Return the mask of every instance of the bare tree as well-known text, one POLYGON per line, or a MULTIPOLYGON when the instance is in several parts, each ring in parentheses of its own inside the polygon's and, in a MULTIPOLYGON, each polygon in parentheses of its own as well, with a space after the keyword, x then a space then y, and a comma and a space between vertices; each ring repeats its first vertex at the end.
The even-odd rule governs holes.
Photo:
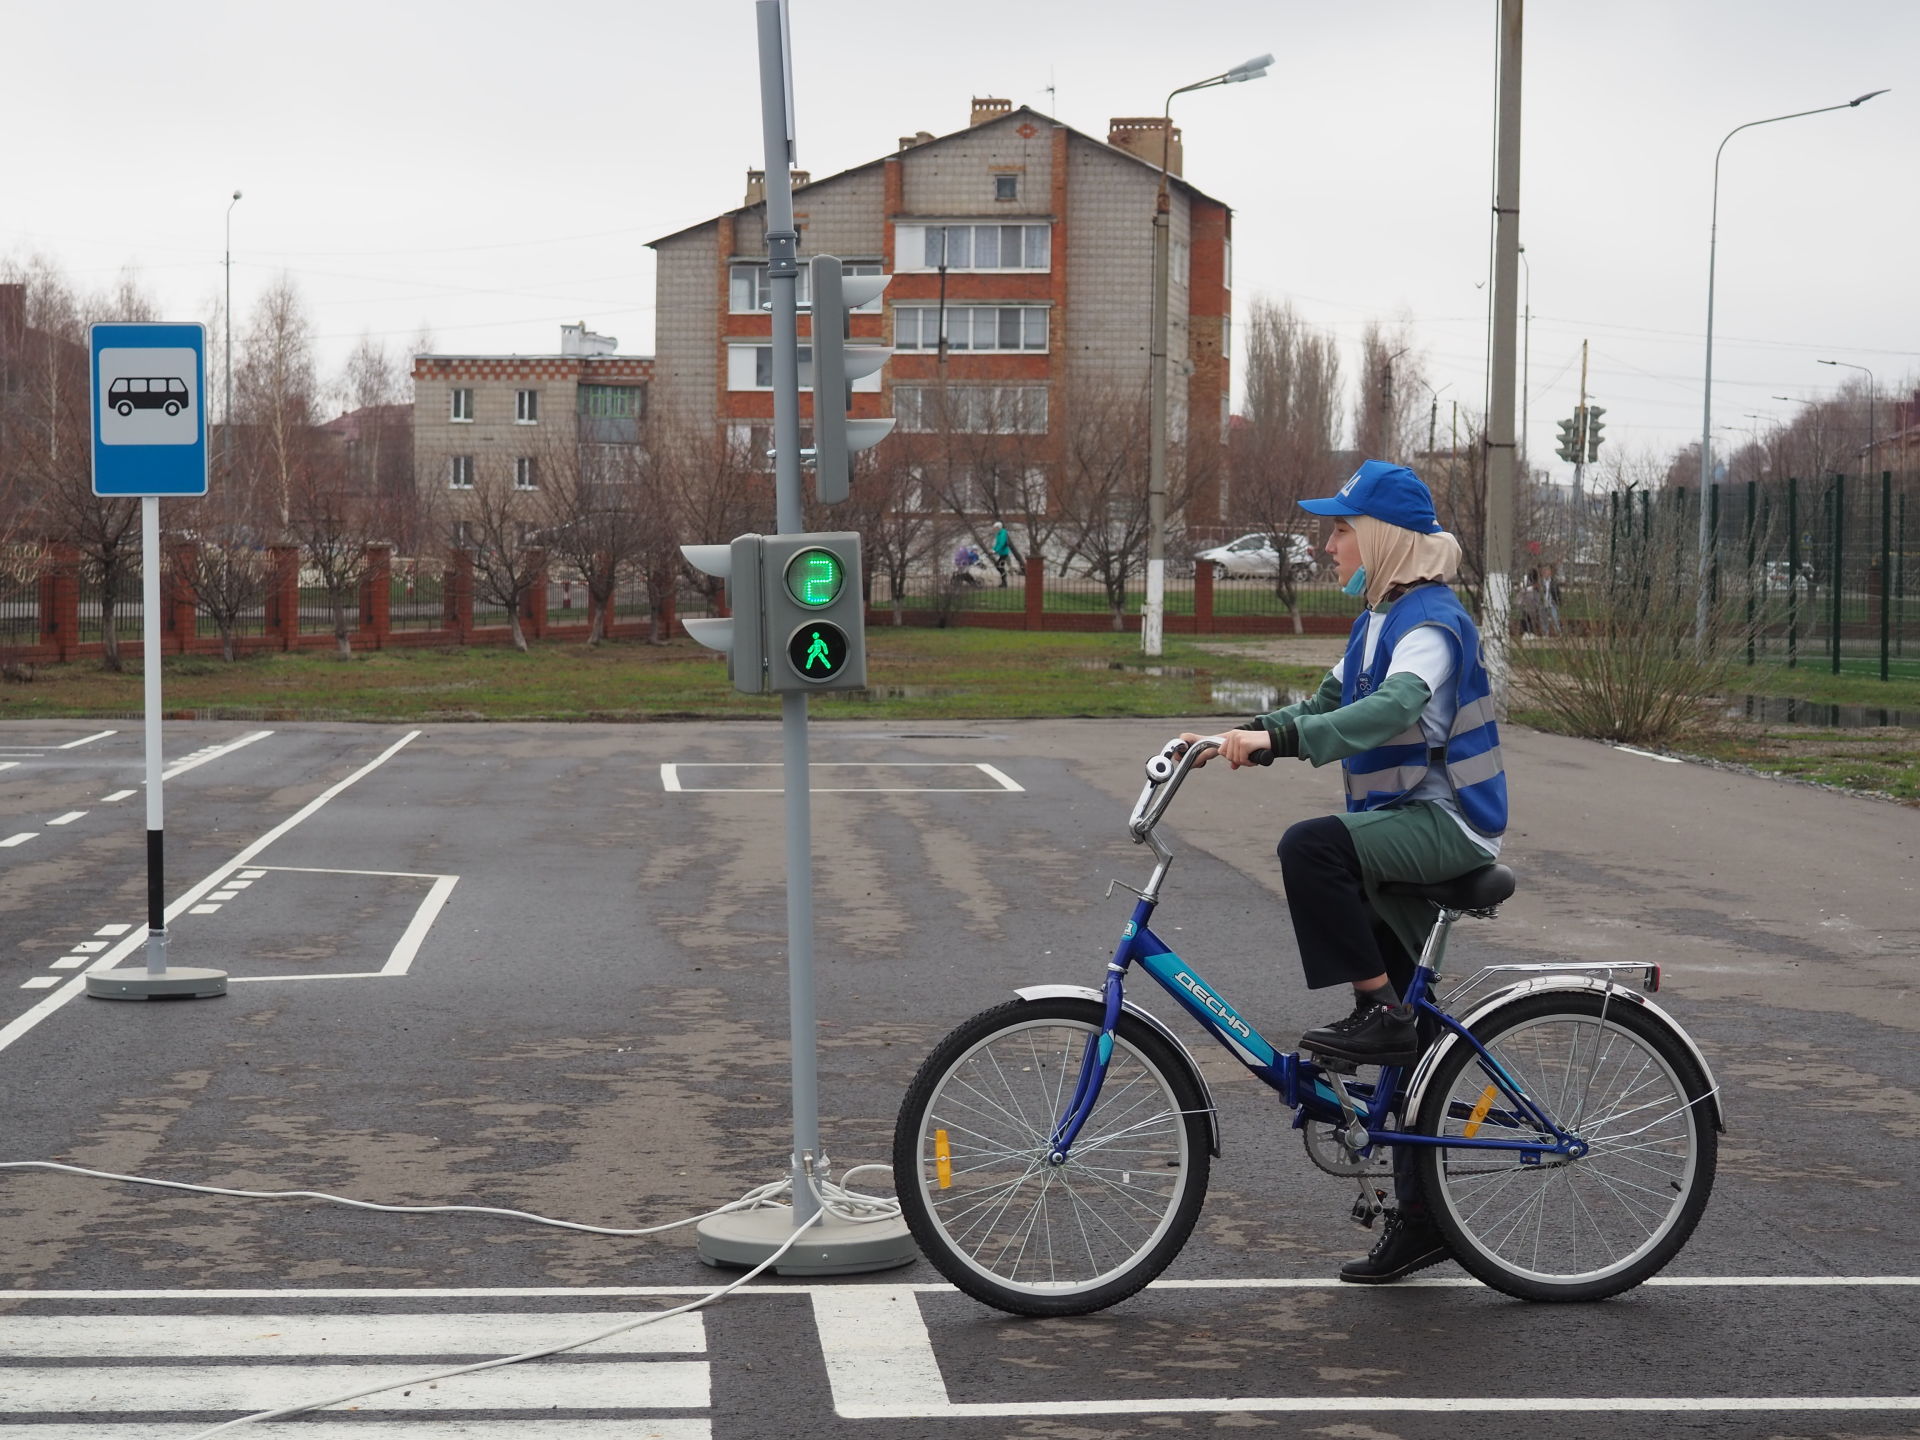
POLYGON ((473 488, 465 497, 464 541, 472 549, 476 595, 506 609, 513 645, 523 653, 528 648, 520 617, 521 608, 545 572, 541 554, 526 543, 537 529, 539 492, 519 487, 509 458, 488 456, 478 462, 473 488))
POLYGON ((539 487, 540 542, 567 569, 578 575, 587 589, 591 619, 587 644, 596 646, 605 635, 614 610, 620 580, 637 562, 649 533, 644 510, 659 507, 646 452, 639 444, 583 444, 575 416, 541 424, 535 458, 539 487))
POLYGON ((259 298, 244 337, 242 354, 235 366, 235 421, 240 429, 242 462, 256 470, 282 527, 291 526, 294 496, 305 484, 315 457, 314 415, 318 386, 312 355, 312 330, 295 284, 284 275, 259 298))
POLYGON ((1231 462, 1233 467, 1232 503, 1241 520, 1275 536, 1281 559, 1274 582, 1276 594, 1288 610, 1298 633, 1303 627, 1287 535, 1305 532, 1305 517, 1298 507, 1299 500, 1324 493, 1334 462, 1338 430, 1340 377, 1337 345, 1331 337, 1306 325, 1291 306, 1260 298, 1253 303, 1247 335, 1245 425, 1236 433, 1231 462))
POLYGON ((913 574, 936 572, 950 536, 933 488, 925 481, 928 463, 924 452, 937 448, 937 438, 897 432, 872 451, 854 475, 842 522, 860 531, 870 597, 873 586, 883 584, 895 627, 904 625, 906 595, 913 574))
MULTIPOLYGON (((1148 537, 1147 398, 1144 387, 1095 387, 1077 396, 1064 435, 1064 461, 1053 501, 1063 535, 1093 578, 1102 585, 1116 631, 1124 629, 1126 596, 1130 581, 1143 570, 1148 537)), ((1173 515, 1183 510, 1192 489, 1182 449, 1169 452, 1167 508, 1173 515)))
POLYGON ((1353 425, 1354 443, 1361 457, 1402 463, 1406 456, 1421 386, 1421 366, 1409 325, 1402 322, 1387 326, 1371 320, 1363 330, 1353 425))
POLYGON ((175 548, 175 576, 193 598, 196 609, 212 618, 221 636, 223 656, 230 662, 237 658, 237 639, 241 618, 265 599, 271 567, 265 541, 272 528, 272 516, 262 514, 250 472, 242 470, 210 487, 208 494, 188 502, 178 514, 176 538, 186 543, 175 548))
POLYGON ((666 588, 688 574, 713 604, 721 598, 722 581, 687 568, 666 535, 676 533, 692 543, 713 543, 744 533, 774 531, 776 526, 774 474, 749 438, 697 423, 661 416, 651 427, 657 518, 654 541, 645 546, 642 562, 654 615, 659 615, 666 588))

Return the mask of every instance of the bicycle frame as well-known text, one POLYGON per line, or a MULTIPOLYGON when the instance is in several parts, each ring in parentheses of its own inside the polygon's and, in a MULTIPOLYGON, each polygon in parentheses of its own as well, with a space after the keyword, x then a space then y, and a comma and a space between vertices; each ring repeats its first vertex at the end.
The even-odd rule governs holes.
POLYGON ((1465 912, 1443 909, 1427 939, 1405 999, 1418 1013, 1449 1030, 1474 1049, 1495 1093, 1504 1096, 1504 1107, 1494 1109, 1494 1096, 1485 1097, 1475 1119, 1510 1128, 1533 1127, 1540 1133, 1536 1140, 1455 1135, 1437 1139, 1387 1125, 1403 1087, 1401 1067, 1383 1067, 1378 1083, 1346 1082, 1311 1059, 1294 1052, 1276 1050, 1212 985, 1149 928, 1173 854, 1156 833, 1157 823, 1195 761, 1220 745, 1220 737, 1207 737, 1180 754, 1174 742, 1148 764, 1149 779, 1129 822, 1135 842, 1150 846, 1158 860, 1106 968, 1101 1032, 1088 1040, 1075 1090, 1051 1135, 1051 1163, 1063 1164, 1103 1087, 1123 1006, 1125 976, 1137 964, 1249 1071, 1274 1090, 1295 1114, 1295 1128, 1315 1119, 1338 1126, 1348 1147, 1364 1158, 1375 1145, 1411 1145, 1520 1151, 1523 1165, 1578 1158, 1588 1147, 1556 1122, 1465 1027, 1433 1001, 1431 991, 1451 926, 1465 912))

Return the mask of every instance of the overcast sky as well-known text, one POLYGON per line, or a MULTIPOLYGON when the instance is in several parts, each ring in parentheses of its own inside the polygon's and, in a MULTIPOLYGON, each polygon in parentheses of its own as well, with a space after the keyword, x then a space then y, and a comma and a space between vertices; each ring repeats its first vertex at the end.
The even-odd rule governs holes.
MULTIPOLYGON (((223 220, 232 189, 235 316, 282 270, 305 294, 331 370, 363 331, 405 347, 424 326, 442 352, 553 352, 561 321, 582 319, 636 354, 652 350, 654 271, 645 242, 739 204, 746 167, 760 164, 752 0, 662 0, 250 3, 0 0, 8 76, 0 91, 0 256, 47 255, 88 288, 131 265, 171 318, 201 318, 222 287, 223 220)), ((1884 395, 1920 376, 1920 199, 1911 180, 1920 126, 1920 7, 1909 0, 1534 0, 1525 17, 1522 233, 1532 274, 1530 413, 1536 461, 1576 401, 1581 339, 1591 339, 1590 392, 1609 409, 1609 441, 1665 451, 1699 435, 1713 150, 1734 125, 1893 88, 1865 106, 1745 131, 1727 146, 1721 179, 1714 421, 1746 430, 1795 408, 1770 397, 1822 395, 1851 372, 1815 365, 1823 357, 1870 366, 1884 395)), ((1168 91, 1267 50, 1278 58, 1268 78, 1175 101, 1190 180, 1235 208, 1235 305, 1281 297, 1349 341, 1369 318, 1410 321, 1442 403, 1483 403, 1496 0, 1028 0, 1016 5, 915 5, 792 0, 800 163, 820 177, 891 151, 901 134, 962 129, 974 94, 1010 97, 1102 138, 1110 116, 1157 113, 1168 91)))

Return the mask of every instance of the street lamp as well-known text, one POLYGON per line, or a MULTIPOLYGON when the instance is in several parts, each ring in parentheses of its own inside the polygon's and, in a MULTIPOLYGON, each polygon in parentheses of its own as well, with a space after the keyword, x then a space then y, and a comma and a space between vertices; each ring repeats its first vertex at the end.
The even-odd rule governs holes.
POLYGON ((1149 544, 1146 594, 1142 618, 1142 648, 1145 655, 1157 657, 1162 653, 1165 575, 1167 406, 1167 339, 1169 296, 1170 207, 1168 179, 1171 125, 1171 102, 1178 94, 1261 78, 1274 61, 1270 53, 1249 60, 1228 71, 1170 92, 1163 110, 1162 153, 1153 226, 1153 287, 1150 354, 1149 479, 1149 544))
POLYGON ((1867 464, 1865 473, 1870 472, 1874 463, 1874 454, 1877 444, 1875 425, 1875 378, 1873 372, 1866 366, 1832 360, 1817 360, 1820 364, 1860 370, 1868 376, 1869 393, 1868 406, 1868 417, 1869 443, 1867 453, 1867 464))
POLYGON ((1429 391, 1431 399, 1430 410, 1429 444, 1425 462, 1431 467, 1435 451, 1438 397, 1446 390, 1451 388, 1452 381, 1436 389, 1422 378, 1418 378, 1418 383, 1429 391))
POLYGON ((232 194, 226 217, 225 272, 226 276, 225 319, 225 402, 223 421, 221 454, 223 472, 230 472, 230 453, 232 418, 232 383, 231 262, 231 211, 242 197, 242 190, 236 189, 232 194))
POLYGON ((1846 108, 1854 108, 1888 90, 1880 89, 1839 104, 1747 122, 1729 131, 1715 151, 1710 234, 1707 320, 1699 492, 1696 498, 1699 516, 1698 539, 1699 592, 1696 619, 1696 646, 1706 645, 1710 592, 1710 549, 1712 541, 1707 496, 1712 474, 1711 449, 1712 445, 1711 398, 1715 266, 1717 255, 1717 196, 1721 155, 1730 138, 1744 129, 1846 108))

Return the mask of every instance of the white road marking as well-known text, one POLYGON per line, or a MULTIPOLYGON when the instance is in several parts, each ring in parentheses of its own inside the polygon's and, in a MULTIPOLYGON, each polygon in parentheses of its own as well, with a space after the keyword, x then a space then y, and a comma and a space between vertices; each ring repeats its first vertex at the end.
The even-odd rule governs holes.
POLYGON ((0 848, 10 848, 18 846, 36 837, 38 832, 21 832, 0 841, 0 848))
POLYGON ((182 759, 163 772, 161 778, 163 783, 191 770, 274 734, 270 729, 251 733, 233 741, 198 751, 182 759))
POLYGON ((236 892, 249 887, 255 882, 247 880, 230 879, 226 882, 225 889, 236 892))
MULTIPOLYGON (((663 1418, 608 1420, 473 1420, 417 1419, 390 1423, 375 1420, 317 1421, 302 1417, 295 1432, 300 1440, 712 1440, 712 1421, 702 1418, 663 1418)), ((85 1424, 37 1424, 31 1427, 30 1440, 113 1440, 124 1432, 127 1440, 187 1440, 206 1431, 204 1422, 187 1423, 85 1424)))
MULTIPOLYGON (((1011 792, 1024 793, 1024 788, 996 768, 983 762, 810 762, 809 771, 829 768, 880 769, 952 769, 981 772, 996 783, 991 786, 823 786, 809 782, 810 793, 903 793, 907 794, 972 793, 995 794, 1011 792)), ((674 793, 694 792, 720 794, 784 794, 784 785, 761 787, 688 785, 682 771, 725 768, 782 770, 781 762, 682 762, 660 765, 663 790, 674 793)))
MULTIPOLYGON (((367 775, 373 772, 424 732, 412 729, 378 756, 323 792, 290 817, 278 823, 174 901, 165 911, 162 920, 170 920, 186 912, 204 895, 214 889, 234 871, 250 863, 254 857, 367 775)), ((15 1042, 85 990, 85 975, 76 976, 19 1017, 0 1028, 0 1052, 15 1042)), ((111 969, 146 941, 144 930, 127 935, 120 943, 104 954, 89 970, 111 969)), ((248 872, 248 878, 258 878, 264 871, 248 872)))
POLYGON ((210 898, 215 901, 224 902, 239 898, 239 892, 229 889, 223 889, 214 893, 210 898))
POLYGON ((217 913, 222 907, 217 904, 200 904, 191 907, 189 913, 197 915, 207 915, 217 913))
POLYGON ((0 761, 0 770, 16 768, 20 762, 13 760, 8 760, 4 761, 0 761))
POLYGON ((107 948, 106 942, 98 940, 90 940, 77 943, 69 947, 73 954, 91 954, 100 952, 107 948))
POLYGON ((457 882, 458 877, 442 875, 436 879, 380 972, 389 976, 405 975, 434 921, 457 882))
POLYGON ((36 976, 25 981, 20 988, 27 989, 41 989, 50 988, 59 983, 59 976, 36 976))
MULTIPOLYGON (((11 1359, 57 1359, 92 1357, 112 1359, 210 1357, 234 1361, 333 1357, 488 1356, 557 1345, 646 1313, 617 1311, 524 1313, 509 1312, 399 1315, 323 1314, 211 1316, 195 1314, 142 1314, 143 1325, 130 1325, 124 1316, 0 1316, 0 1353, 11 1359)), ((707 1341, 703 1316, 691 1313, 655 1322, 571 1352, 583 1355, 705 1354, 707 1341)))
MULTIPOLYGON (((262 878, 267 873, 263 870, 243 870, 240 877, 250 881, 262 878)), ((420 732, 413 732, 416 734, 420 732)))
POLYGON ((89 812, 85 811, 70 811, 45 823, 51 826, 65 825, 84 817, 89 812))
POLYGON ((77 968, 87 963, 90 957, 82 954, 75 954, 62 957, 52 962, 50 969, 72 969, 77 968))
POLYGON ((130 789, 122 789, 104 797, 100 803, 114 803, 135 795, 138 791, 130 789))
MULTIPOLYGON (((915 1295, 933 1287, 862 1285, 812 1289, 813 1307, 837 1414, 846 1419, 1058 1417, 1127 1414, 1249 1413, 1501 1412, 1531 1414, 1558 1412, 1643 1412, 1666 1413, 1825 1411, 1920 1411, 1920 1396, 1679 1396, 1395 1397, 1376 1393, 1360 1396, 1171 1397, 1023 1402, 951 1402, 915 1295)), ((1225 1284, 1206 1281, 1172 1282, 1165 1288, 1293 1288, 1297 1282, 1256 1280, 1225 1284)), ((1774 1284, 1783 1282, 1744 1277, 1720 1281, 1668 1280, 1671 1285, 1710 1283, 1774 1284)), ((1917 1284, 1920 1277, 1884 1277, 1892 1284, 1917 1284)), ((1313 1288, 1333 1288, 1337 1280, 1298 1282, 1313 1288)), ((1822 1277, 1795 1277, 1784 1284, 1822 1283, 1822 1277)), ((1478 1285, 1463 1277, 1457 1284, 1478 1285)))
POLYGON ((1642 749, 1622 744, 1617 744, 1612 747, 1621 752, 1666 763, 1680 764, 1685 762, 1678 758, 1662 755, 1642 749))
MULTIPOLYGON (((6 1366, 7 1410, 11 1414, 152 1411, 249 1411, 276 1408, 296 1398, 409 1380, 432 1368, 416 1363, 363 1365, 6 1366)), ((539 1363, 494 1369, 367 1396, 352 1402, 357 1412, 492 1409, 556 1410, 649 1408, 706 1409, 712 1401, 707 1362, 671 1361, 573 1363, 548 1359, 539 1363)))
POLYGON ((117 730, 108 729, 52 748, 65 749, 78 748, 118 733, 117 730))
POLYGON ((94 933, 98 936, 109 937, 117 937, 125 934, 134 927, 128 924, 117 923, 100 926, 94 933))

